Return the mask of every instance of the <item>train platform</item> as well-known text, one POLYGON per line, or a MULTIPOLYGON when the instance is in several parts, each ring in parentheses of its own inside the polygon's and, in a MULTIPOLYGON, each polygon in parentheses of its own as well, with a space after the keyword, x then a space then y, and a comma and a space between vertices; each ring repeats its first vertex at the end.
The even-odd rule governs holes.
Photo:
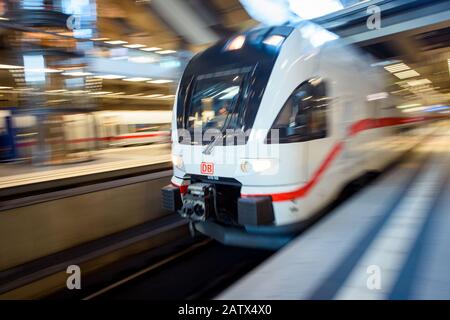
POLYGON ((156 164, 170 162, 170 146, 166 144, 158 144, 143 146, 116 148, 97 151, 93 160, 74 164, 67 164, 48 166, 34 166, 28 163, 4 163, 0 164, 0 190, 39 183, 102 173, 112 173, 121 170, 133 168, 143 167, 156 164))
POLYGON ((333 210, 277 253, 218 296, 217 299, 329 299, 344 300, 351 299, 374 300, 397 299, 450 299, 450 279, 448 275, 450 265, 450 127, 442 127, 417 147, 395 167, 386 172, 365 188, 333 210))

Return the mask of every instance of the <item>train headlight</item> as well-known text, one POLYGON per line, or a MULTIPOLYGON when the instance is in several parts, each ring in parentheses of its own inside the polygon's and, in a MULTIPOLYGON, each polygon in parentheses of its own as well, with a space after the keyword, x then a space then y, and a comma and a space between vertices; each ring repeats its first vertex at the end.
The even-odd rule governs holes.
POLYGON ((280 35, 271 35, 264 39, 263 43, 266 45, 278 48, 279 47, 281 46, 285 39, 285 37, 280 35))
POLYGON ((172 157, 172 162, 174 166, 175 167, 182 170, 184 169, 184 164, 182 156, 173 154, 172 157))
POLYGON ((240 166, 242 172, 246 173, 251 172, 259 173, 267 171, 273 168, 274 166, 274 161, 271 159, 243 159, 240 166))
POLYGON ((232 51, 241 49, 244 45, 246 40, 246 37, 243 35, 238 35, 230 40, 226 45, 225 47, 225 51, 232 51))

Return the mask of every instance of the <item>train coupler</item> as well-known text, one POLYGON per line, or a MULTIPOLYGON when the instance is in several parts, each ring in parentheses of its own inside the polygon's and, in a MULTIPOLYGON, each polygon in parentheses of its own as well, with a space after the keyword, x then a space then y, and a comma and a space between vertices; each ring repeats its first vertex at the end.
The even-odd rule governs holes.
POLYGON ((183 196, 181 209, 178 211, 181 216, 192 221, 205 221, 211 215, 212 215, 215 209, 214 202, 215 204, 215 190, 213 185, 205 183, 195 183, 188 186, 187 191, 183 196))

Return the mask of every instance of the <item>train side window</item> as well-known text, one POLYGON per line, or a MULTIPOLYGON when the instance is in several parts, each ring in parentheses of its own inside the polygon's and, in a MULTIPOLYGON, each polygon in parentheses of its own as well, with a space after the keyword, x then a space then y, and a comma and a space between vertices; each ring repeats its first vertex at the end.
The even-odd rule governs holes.
MULTIPOLYGON (((326 83, 320 79, 311 79, 298 87, 292 94, 286 102, 271 129, 278 129, 279 143, 300 142, 323 138, 327 136, 328 130, 327 118, 328 102, 326 87, 326 83)), ((272 142, 270 135, 267 140, 272 142)))

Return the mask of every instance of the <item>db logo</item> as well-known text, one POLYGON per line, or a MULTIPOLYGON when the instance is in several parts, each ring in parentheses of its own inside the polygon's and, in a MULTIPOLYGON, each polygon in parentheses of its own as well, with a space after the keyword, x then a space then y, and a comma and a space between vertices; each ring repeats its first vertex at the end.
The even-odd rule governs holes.
POLYGON ((201 165, 201 170, 200 170, 202 174, 205 174, 210 175, 214 174, 214 164, 212 163, 202 162, 201 165))

